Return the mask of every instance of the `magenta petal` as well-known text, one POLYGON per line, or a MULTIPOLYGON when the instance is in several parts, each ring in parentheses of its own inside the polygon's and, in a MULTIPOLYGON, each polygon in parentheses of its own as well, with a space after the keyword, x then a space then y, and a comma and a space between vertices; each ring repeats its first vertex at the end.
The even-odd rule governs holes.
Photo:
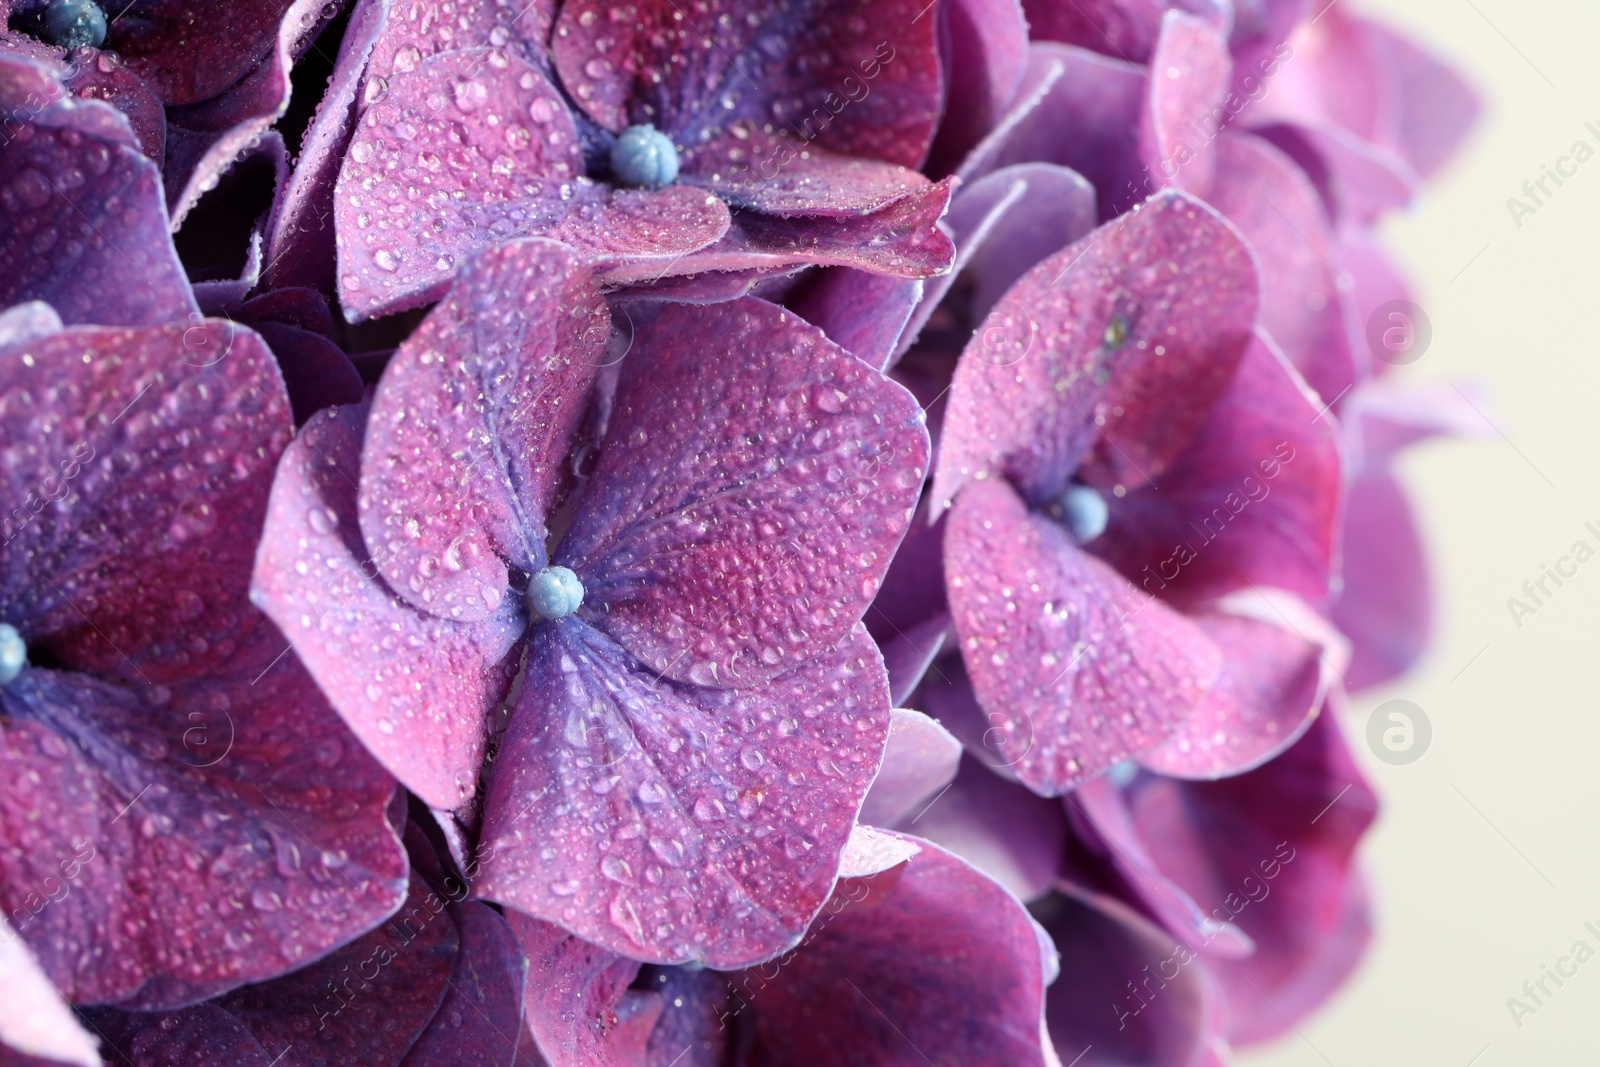
POLYGON ((85 1031, 6 920, 0 917, 0 1063, 8 1067, 47 1067, 54 1064, 69 1064, 73 1067, 101 1067, 97 1051, 98 1041, 85 1031))
MULTIPOLYGON (((423 59, 442 52, 483 47, 509 48, 512 54, 548 70, 546 48, 559 0, 520 0, 516 3, 502 3, 497 0, 413 0, 395 5, 392 20, 387 23, 371 52, 371 61, 363 80, 362 107, 380 99, 393 76, 415 69, 423 59)), ((383 0, 387 7, 393 0, 383 0)))
POLYGON ((1063 1064, 1079 1056, 1079 1067, 1118 1067, 1134 1063, 1150 1067, 1218 1067, 1230 1061, 1223 1035, 1225 1004, 1216 983, 1194 954, 1133 910, 1113 899, 1084 894, 1054 897, 1040 909, 1043 922, 1061 957, 1061 973, 1047 994, 1047 1024, 1058 1056, 1063 1064))
POLYGON ((748 125, 737 125, 734 131, 706 144, 687 146, 683 154, 683 181, 713 191, 732 206, 781 217, 805 216, 847 218, 883 209, 896 200, 928 186, 928 179, 913 169, 882 161, 841 155, 813 145, 797 152, 788 138, 748 125))
POLYGON ((1303 172, 1280 151, 1259 137, 1228 131, 1218 141, 1218 172, 1207 200, 1239 228, 1258 259, 1262 289, 1261 324, 1321 396, 1332 399, 1357 380, 1357 355, 1352 353, 1344 317, 1345 302, 1332 234, 1320 197, 1303 172))
POLYGON ((1358 476, 1349 487, 1342 533, 1343 589, 1332 609, 1332 620, 1352 642, 1352 657, 1346 676, 1352 690, 1366 689, 1401 676, 1419 660, 1428 643, 1433 626, 1431 566, 1407 494, 1393 474, 1381 469, 1358 476))
POLYGON ((1218 672, 1218 652, 1213 642, 1189 620, 1134 587, 1103 562, 1077 548, 1061 525, 1029 510, 1004 482, 979 482, 961 492, 949 517, 945 562, 953 618, 977 700, 989 714, 993 747, 1021 781, 1042 794, 1054 795, 1169 736, 1193 710, 1218 672))
POLYGON ((142 326, 177 320, 197 309, 170 237, 158 170, 141 153, 124 117, 105 103, 74 101, 56 78, 30 62, 0 54, 0 106, 18 113, 8 121, 6 150, 0 158, 0 204, 7 221, 0 233, 0 307, 37 299, 51 304, 66 323, 142 326), (54 101, 41 107, 23 101, 54 101))
POLYGON ((703 307, 670 306, 637 333, 622 372, 601 456, 556 559, 579 574, 599 626, 664 677, 701 685, 738 686, 761 682, 790 670, 845 639, 872 599, 910 520, 926 467, 928 445, 921 412, 911 395, 780 307, 748 299, 703 307))
POLYGON ((925 283, 921 280, 874 274, 852 268, 833 268, 820 271, 811 285, 787 304, 791 310, 808 322, 818 327, 835 343, 875 368, 885 369, 922 294, 925 283))
POLYGON ((851 826, 880 760, 890 717, 882 666, 871 640, 859 627, 838 648, 771 682, 745 689, 715 690, 677 684, 640 667, 608 638, 581 622, 569 619, 536 629, 525 681, 489 787, 480 854, 479 895, 563 926, 612 951, 665 963, 697 959, 722 968, 745 965, 793 946, 830 891, 851 826))
POLYGON ((249 73, 271 49, 286 13, 293 5, 290 0, 263 0, 246 3, 217 3, 212 0, 141 0, 111 22, 106 46, 155 87, 168 105, 188 104, 213 98, 249 73))
POLYGON ((467 265, 446 300, 436 307, 393 356, 375 393, 362 459, 360 510, 362 536, 390 587, 418 610, 461 621, 483 620, 500 610, 507 595, 507 562, 529 574, 543 567, 546 514, 567 471, 566 454, 611 334, 610 318, 594 282, 570 249, 550 241, 533 239, 492 247, 467 265))
MULTIPOLYGON (((1269 616, 1268 621, 1220 613, 1200 616, 1196 621, 1222 651, 1222 667, 1217 680, 1195 712, 1163 743, 1138 755, 1139 764, 1159 773, 1182 778, 1215 778, 1248 770, 1273 757, 1293 743, 1309 725, 1321 706, 1334 674, 1333 654, 1291 627, 1291 623, 1269 616)), ((1308 621, 1317 619, 1308 609, 1303 616, 1308 621)), ((1336 634, 1325 633, 1330 643, 1338 641, 1336 634)))
MULTIPOLYGON (((660 189, 620 189, 583 180, 575 184, 570 212, 550 234, 580 251, 603 282, 617 284, 641 281, 655 282, 664 277, 711 269, 698 256, 713 249, 731 226, 728 207, 714 195, 689 185, 675 185, 660 189)), ((491 234, 497 225, 489 223, 491 234)))
POLYGON ((1165 14, 1150 65, 1150 90, 1139 131, 1140 153, 1151 188, 1176 187, 1204 196, 1209 190, 1217 167, 1216 136, 1220 106, 1230 83, 1232 67, 1225 39, 1217 26, 1173 9, 1165 14))
MULTIPOLYGON (((1042 798, 984 766, 983 757, 963 759, 952 786, 922 811, 914 811, 900 829, 919 834, 976 867, 1019 898, 1030 902, 1041 898, 1053 888, 1062 874, 1069 828, 1059 801, 1042 798)), ((949 694, 928 697, 929 709, 943 716, 948 713, 949 694)))
POLYGON ((640 969, 639 963, 586 942, 559 927, 509 911, 509 923, 529 960, 531 979, 526 988, 526 1022, 550 1067, 638 1067, 644 1060, 644 1049, 663 1004, 655 992, 639 992, 628 989, 640 969))
POLYGON ((262 287, 271 290, 291 286, 311 286, 331 295, 335 290, 335 257, 334 188, 343 155, 348 147, 357 111, 357 93, 377 36, 387 24, 391 0, 356 0, 342 39, 334 71, 313 120, 303 136, 293 172, 282 195, 277 198, 265 229, 266 253, 262 287))
POLYGON ((87 48, 71 53, 65 84, 74 96, 83 100, 101 100, 111 105, 126 116, 137 140, 138 147, 160 169, 164 163, 167 127, 166 116, 161 102, 144 79, 134 73, 113 53, 87 48))
POLYGON ((1252 956, 1213 963, 1233 1009, 1233 1033, 1241 1040, 1254 1040, 1281 1031, 1314 1007, 1349 970, 1365 941, 1363 922, 1351 915, 1352 852, 1376 814, 1376 799, 1346 748, 1333 715, 1326 714, 1286 753, 1250 773, 1213 782, 1189 782, 1141 776, 1125 796, 1134 825, 1160 869, 1219 921, 1227 921, 1245 931, 1257 946, 1252 956), (1327 966, 1330 958, 1342 961, 1337 968, 1327 966))
POLYGON ((1221 30, 1231 14, 1220 9, 1219 0, 1084 0, 1023 0, 1032 39, 1079 46, 1132 63, 1148 63, 1158 66, 1152 59, 1163 25, 1163 15, 1170 10, 1186 11, 1203 19, 1208 26, 1221 30))
POLYGON ((1327 600, 1342 499, 1342 465, 1335 426, 1276 351, 1258 337, 1250 344, 1234 378, 1191 443, 1155 484, 1109 500, 1110 521, 1105 535, 1095 541, 1095 551, 1145 591, 1188 606, 1257 585, 1288 590, 1318 606, 1327 600))
POLYGON ((1017 91, 1025 71, 1029 27, 1019 0, 954 0, 940 5, 941 31, 941 65, 946 73, 945 109, 925 171, 938 176, 955 171, 966 155, 999 123, 1017 91))
POLYGON ((764 966, 730 978, 748 1001, 751 1018, 750 1061, 773 1067, 839 1063, 841 1044, 849 1050, 849 1061, 894 1067, 916 1067, 923 1064, 1022 1067, 1052 1063, 1042 1025, 1045 987, 1057 964, 1030 916, 1011 893, 961 860, 932 844, 909 838, 922 849, 905 864, 875 877, 842 881, 804 945, 775 962, 776 974, 764 966))
POLYGON ((925 4, 916 0, 778 0, 752 12, 733 0, 708 0, 688 16, 670 0, 639 0, 632 17, 617 19, 606 0, 569 0, 561 9, 551 48, 563 87, 596 122, 615 133, 635 123, 651 122, 685 147, 707 144, 735 128, 755 130, 789 127, 798 135, 790 154, 798 155, 811 142, 830 153, 915 167, 921 163, 931 141, 941 99, 935 18, 923 18, 925 4))
POLYGON ((935 506, 942 506, 968 481, 1004 472, 1035 504, 1056 497, 1081 463, 1090 462, 1087 478, 1095 485, 1134 488, 1160 476, 1191 438, 1226 387, 1248 342, 1257 307, 1257 282, 1250 254, 1234 229, 1208 206, 1170 189, 1157 195, 1138 211, 1104 226, 1035 266, 999 301, 993 314, 1010 323, 1001 344, 982 334, 970 342, 955 373, 934 481, 935 506))
POLYGON ((433 1020, 401 1063, 401 1067, 514 1067, 517 1035, 522 1017, 527 964, 508 921, 489 906, 471 901, 451 906, 450 913, 459 934, 459 949, 445 995, 433 1020))
POLYGON ((379 579, 360 536, 355 489, 365 407, 328 410, 311 420, 285 453, 278 470, 256 564, 253 595, 258 605, 281 626, 337 711, 379 761, 428 803, 443 810, 463 804, 475 793, 489 729, 489 715, 504 696, 517 665, 509 650, 526 625, 514 600, 508 597, 499 612, 478 623, 458 623, 420 612, 394 595, 379 579))
POLYGON ((895 826, 903 819, 919 814, 922 807, 954 780, 961 755, 961 743, 935 720, 918 711, 897 708, 893 711, 882 765, 867 795, 859 816, 860 822, 881 827, 895 826))

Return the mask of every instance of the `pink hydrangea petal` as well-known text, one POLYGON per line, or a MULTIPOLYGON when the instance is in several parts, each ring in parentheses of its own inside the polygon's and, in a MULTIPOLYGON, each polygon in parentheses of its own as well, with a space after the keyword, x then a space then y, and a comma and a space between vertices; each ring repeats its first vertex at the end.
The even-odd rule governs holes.
POLYGON ((265 230, 266 248, 263 287, 270 290, 293 286, 309 286, 331 295, 335 290, 335 211, 334 188, 342 159, 349 145, 358 110, 358 92, 373 48, 390 15, 391 0, 355 0, 326 93, 319 103, 315 117, 303 136, 294 169, 283 193, 275 202, 265 230))
POLYGON ((501 609, 508 594, 506 562, 530 574, 543 566, 546 515, 567 472, 566 455, 611 334, 610 317, 593 280, 571 249, 550 241, 531 239, 492 247, 466 265, 446 300, 435 308, 392 358, 374 397, 363 453, 359 504, 362 536, 385 580, 398 595, 423 612, 461 621, 486 619, 501 609))
POLYGON ((1424 179, 1432 176, 1451 157, 1478 120, 1482 105, 1477 92, 1453 69, 1403 35, 1379 23, 1361 19, 1370 46, 1387 62, 1397 111, 1393 121, 1393 144, 1424 179))
POLYGON ((1401 483, 1388 471, 1363 472, 1349 486, 1341 535, 1343 588, 1331 611, 1332 620, 1352 642, 1352 659, 1346 674, 1351 689, 1364 690, 1401 676, 1419 660, 1433 632, 1433 586, 1430 564, 1411 504, 1401 483))
POLYGON ((742 686, 776 677, 835 645, 852 629, 876 591, 911 517, 926 467, 927 439, 920 409, 910 395, 784 309, 748 298, 699 308, 672 305, 638 332, 622 374, 601 455, 556 560, 579 574, 598 625, 664 677, 701 685, 742 686))
POLYGON ((1132 63, 1151 63, 1163 25, 1163 15, 1170 11, 1185 11, 1218 30, 1225 30, 1231 15, 1217 0, 1108 0, 1023 0, 1032 39, 1075 45, 1132 63))
POLYGON ((175 229, 208 189, 280 119, 287 110, 291 87, 290 71, 298 54, 338 9, 324 0, 272 0, 244 19, 237 12, 254 4, 229 4, 219 13, 206 0, 141 0, 139 9, 115 20, 116 27, 130 26, 121 36, 146 35, 158 53, 131 54, 123 49, 116 32, 110 38, 129 65, 155 83, 169 105, 167 151, 163 173, 175 229), (218 97, 194 96, 199 84, 177 85, 184 73, 206 65, 172 61, 195 46, 228 59, 254 49, 245 59, 248 73, 218 97), (271 19, 256 36, 256 19, 271 19), (218 44, 214 34, 230 34, 227 44, 218 44))
POLYGON ((1335 126, 1307 127, 1286 124, 1258 126, 1252 129, 1291 157, 1311 178, 1333 217, 1365 226, 1381 215, 1410 203, 1422 181, 1400 155, 1335 126))
POLYGON ((1342 499, 1342 465, 1336 427, 1277 351, 1259 337, 1251 342, 1234 378, 1190 444, 1156 484, 1108 500, 1110 517, 1106 533, 1094 542, 1095 551, 1146 592, 1183 605, 1193 605, 1253 586, 1281 587, 1319 605, 1328 598, 1342 499))
POLYGON ((508 653, 526 625, 518 604, 508 597, 499 612, 477 623, 458 623, 421 612, 397 597, 379 578, 360 535, 356 494, 366 406, 333 409, 314 417, 284 453, 273 489, 252 587, 256 603, 279 624, 337 711, 373 756, 427 802, 441 810, 459 806, 473 797, 488 737, 490 715, 508 690, 517 660, 508 653))
MULTIPOLYGON (((1151 770, 1174 777, 1211 779, 1252 769, 1289 747, 1310 725, 1336 675, 1334 654, 1286 621, 1269 617, 1265 620, 1236 614, 1212 613, 1196 619, 1222 652, 1222 667, 1217 680, 1195 712, 1161 744, 1138 755, 1138 762, 1151 770)), ((1330 632, 1322 635, 1332 644, 1338 637, 1330 632)), ((1302 617, 1317 619, 1308 608, 1302 617)))
POLYGON ((1080 1066, 1107 1067, 1133 1063, 1155 1067, 1221 1067, 1231 1061, 1225 1039, 1226 1003, 1215 980, 1187 947, 1179 945, 1151 922, 1114 898, 1079 892, 1056 897, 1040 908, 1042 920, 1061 957, 1061 974, 1047 994, 1047 1022, 1057 1055, 1063 1063, 1080 1056, 1080 1066))
POLYGON ((861 823, 890 828, 915 814, 955 779, 961 753, 960 742, 935 720, 918 711, 896 708, 892 713, 883 763, 867 795, 859 816, 861 823))
MULTIPOLYGON (((909 818, 899 829, 922 836, 976 867, 1023 901, 1039 900, 1052 889, 1062 874, 1068 826, 1059 802, 1042 798, 985 766, 983 756, 963 758, 951 788, 909 818)), ((928 696, 929 709, 943 718, 950 713, 948 692, 928 696)))
MULTIPOLYGON (((1030 162, 1054 163, 1079 172, 1097 189, 1101 219, 1109 218, 1148 197, 1155 190, 1138 158, 1138 132, 1147 100, 1149 77, 1144 68, 1076 47, 1036 41, 1030 47, 1030 72, 1044 92, 1038 103, 1010 121, 1002 139, 991 151, 980 150, 991 166, 1030 162)), ((974 176, 964 167, 963 176, 974 176)))
POLYGON ((146 329, 73 328, 8 351, 0 365, 0 496, 5 502, 5 543, 0 548, 0 613, 68 666, 149 684, 189 679, 229 660, 262 620, 243 595, 275 461, 291 434, 287 398, 269 351, 252 332, 229 323, 205 320, 146 329))
POLYGON ((383 818, 394 785, 327 712, 314 686, 292 658, 281 661, 281 637, 264 621, 234 670, 172 685, 114 684, 79 674, 31 669, 6 689, 3 759, 7 811, 34 812, 38 818, 8 831, 0 902, 14 915, 33 887, 51 884, 72 889, 20 929, 54 982, 79 1003, 119 1001, 140 1009, 166 1008, 279 974, 355 937, 393 909, 403 894, 405 869, 398 843, 383 818), (336 795, 326 785, 335 766, 341 786, 336 795))
POLYGON ((659 280, 666 277, 722 267, 709 265, 704 259, 730 231, 731 219, 727 206, 717 196, 689 185, 674 185, 659 189, 620 189, 583 180, 574 185, 570 212, 550 234, 580 251, 603 282, 614 284, 659 280))
POLYGON ((20 115, 10 121, 6 151, 0 159, 0 206, 8 221, 0 235, 0 307, 37 299, 51 304, 67 323, 142 326, 177 320, 197 309, 169 234, 159 172, 139 151, 135 137, 123 117, 107 103, 74 100, 56 77, 31 61, 0 55, 0 106, 19 109, 20 115), (47 101, 43 107, 23 104, 28 99, 47 101))
POLYGON ((1323 715, 1289 751, 1252 772, 1214 782, 1188 782, 1156 777, 1139 778, 1125 797, 1137 833, 1146 842, 1158 867, 1215 917, 1238 926, 1255 942, 1256 952, 1239 960, 1217 960, 1212 967, 1228 993, 1238 1040, 1256 1040, 1286 1028, 1317 1004, 1347 972, 1365 943, 1366 924, 1359 912, 1351 914, 1352 852, 1376 815, 1376 798, 1343 742, 1333 713, 1323 715), (1331 958, 1343 960, 1341 967, 1326 967, 1331 958))
POLYGON ((981 335, 970 342, 955 373, 934 481, 933 501, 942 506, 969 480, 1004 473, 1036 504, 1054 499, 1080 465, 1089 464, 1087 480, 1106 489, 1131 489, 1159 477, 1189 442, 1227 386, 1250 338, 1258 303, 1256 274, 1249 251, 1233 228, 1213 210, 1183 193, 1166 189, 1130 216, 1113 221, 1033 267, 998 303, 993 314, 1010 322, 1001 344, 981 335))
POLYGON ((940 1062, 1015 1067, 1052 1063, 1043 1028, 1044 990, 1057 963, 1029 914, 1009 892, 965 862, 930 842, 907 838, 921 848, 906 864, 872 877, 842 881, 806 941, 796 952, 780 958, 777 980, 765 966, 730 978, 749 1002, 752 1061, 776 1067, 835 1062, 842 1046, 855 1062, 911 1067, 938 1055, 940 1062))
POLYGON ((932 138, 941 100, 936 18, 927 18, 918 0, 773 0, 751 11, 730 0, 710 0, 688 16, 668 0, 639 0, 633 20, 614 21, 604 0, 574 0, 562 6, 551 46, 563 87, 596 122, 615 133, 635 123, 651 122, 681 145, 705 144, 736 128, 791 128, 797 152, 810 142, 831 153, 914 168, 922 162, 932 138), (648 72, 668 72, 659 82, 648 72))
POLYGON ((803 319, 823 330, 829 339, 873 367, 886 368, 908 322, 923 293, 925 281, 869 273, 855 268, 842 267, 822 270, 804 291, 786 305, 803 319))
POLYGON ((23 942, 4 918, 0 918, 0 1062, 10 1067, 30 1067, 59 1064, 75 1067, 100 1067, 97 1040, 89 1035, 45 976, 23 942))
POLYGON ((85 100, 101 100, 111 105, 127 117, 141 151, 160 169, 164 163, 167 123, 162 104, 145 80, 128 68, 116 54, 87 47, 71 54, 65 84, 75 97, 85 100))
POLYGON ((141 0, 110 23, 106 48, 117 52, 134 71, 152 85, 168 105, 188 104, 211 99, 241 80, 267 55, 292 4, 290 0, 268 0, 258 3, 216 3, 203 0, 141 0))
POLYGON ((1020 780, 1043 795, 1057 794, 1169 736, 1194 709, 1219 671, 1217 647, 1194 623, 1134 587, 1104 563, 1075 546, 1063 526, 1029 510, 1004 482, 979 482, 961 492, 949 517, 945 562, 953 618, 977 700, 988 713, 994 749, 1020 780))
POLYGON ((532 978, 526 989, 526 1021, 540 1051, 551 1067, 634 1067, 643 1062, 645 1048, 663 1004, 658 993, 629 990, 641 964, 584 941, 557 926, 509 910, 508 921, 529 961, 532 978))
POLYGON ((90 1019, 119 1056, 134 1067, 157 1067, 180 1062, 197 1062, 220 1067, 319 1067, 324 1064, 357 1062, 374 1067, 395 1067, 424 1033, 449 992, 454 967, 463 946, 453 911, 419 878, 414 878, 402 908, 388 922, 313 964, 274 981, 243 987, 214 1001, 166 1014, 137 1013, 109 1010, 92 1013, 90 1019))
POLYGON ((1339 266, 1331 228, 1315 188, 1295 164, 1265 140, 1229 130, 1218 139, 1218 173, 1207 200, 1239 228, 1258 259, 1262 288, 1261 323, 1320 395, 1333 398, 1356 379, 1359 356, 1351 351, 1344 315, 1343 273, 1339 266))
MULTIPOLYGON (((41 301, 27 301, 13 306, 0 313, 0 351, 34 344, 62 331, 65 327, 58 313, 48 304, 41 301)), ((13 533, 14 527, 4 530, 8 539, 13 533)))
POLYGON ((906 862, 921 851, 921 845, 912 839, 859 823, 853 828, 841 861, 839 875, 841 879, 867 877, 885 872, 906 862))
POLYGON ((1162 17, 1160 33, 1150 61, 1150 87, 1139 130, 1139 150, 1152 189, 1174 186, 1204 196, 1210 189, 1216 170, 1215 110, 1223 103, 1233 69, 1225 40, 1218 26, 1171 9, 1162 17))
POLYGON ((565 620, 536 629, 525 684, 500 752, 486 802, 477 893, 564 927, 612 951, 667 963, 697 959, 720 968, 749 964, 792 946, 828 895, 855 815, 879 764, 890 718, 885 681, 876 649, 859 627, 835 649, 777 680, 747 689, 717 690, 679 685, 642 668, 607 638, 582 622, 565 620))
POLYGON ((549 60, 545 49, 554 21, 557 0, 520 0, 516 3, 501 3, 496 0, 414 0, 396 7, 371 52, 371 59, 362 84, 362 108, 381 96, 394 76, 416 69, 422 60, 441 52, 490 46, 506 50, 548 72, 549 60))
POLYGON ((930 670, 934 661, 952 641, 951 621, 947 612, 941 612, 903 631, 899 631, 887 640, 876 638, 883 653, 890 684, 891 700, 898 705, 905 701, 930 670))
POLYGON ((946 73, 945 107, 925 171, 936 176, 954 172, 970 151, 1000 122, 1021 83, 1025 69, 1029 29, 1020 0, 956 0, 941 5, 941 65, 946 73))
POLYGON ((707 143, 687 146, 682 154, 682 181, 713 191, 732 206, 781 217, 848 218, 880 210, 901 198, 929 185, 928 180, 915 170, 881 160, 850 157, 811 144, 797 149, 786 136, 742 124, 733 131, 707 143))

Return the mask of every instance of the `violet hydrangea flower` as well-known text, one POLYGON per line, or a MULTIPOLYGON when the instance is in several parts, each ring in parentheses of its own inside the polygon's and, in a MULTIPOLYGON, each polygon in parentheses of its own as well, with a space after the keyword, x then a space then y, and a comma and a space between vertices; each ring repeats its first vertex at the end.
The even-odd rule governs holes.
POLYGON ((567 529, 553 552, 545 549, 575 438, 611 332, 605 306, 573 252, 535 238, 483 255, 396 356, 378 389, 364 433, 354 409, 316 419, 283 464, 257 570, 257 600, 283 624, 335 705, 379 758, 432 807, 454 809, 472 800, 489 738, 489 718, 519 668, 524 675, 487 781, 478 892, 636 958, 738 965, 783 949, 826 899, 851 822, 878 762, 889 712, 881 660, 857 622, 904 530, 923 473, 927 446, 919 409, 906 393, 775 306, 751 300, 701 309, 669 308, 640 330, 599 413, 604 431, 567 529))

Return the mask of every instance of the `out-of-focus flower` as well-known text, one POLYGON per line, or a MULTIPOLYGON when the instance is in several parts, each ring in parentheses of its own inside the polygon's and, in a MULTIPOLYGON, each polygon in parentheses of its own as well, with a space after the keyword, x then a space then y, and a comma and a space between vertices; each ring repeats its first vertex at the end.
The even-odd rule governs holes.
POLYGON ((592 447, 578 434, 610 334, 605 307, 573 251, 533 238, 483 255, 397 354, 378 389, 364 432, 358 409, 319 418, 291 449, 279 479, 257 569, 257 593, 352 727, 395 774, 436 809, 470 802, 490 740, 490 713, 507 698, 513 706, 487 785, 479 892, 637 958, 742 965, 788 946, 827 897, 854 814, 876 768, 890 714, 880 658, 858 621, 906 527, 927 459, 920 411, 906 393, 780 309, 753 299, 701 309, 672 307, 642 326, 596 412, 604 431, 592 447), (586 481, 572 508, 557 513, 575 444, 586 481), (520 665, 526 676, 516 694, 506 689, 520 665))

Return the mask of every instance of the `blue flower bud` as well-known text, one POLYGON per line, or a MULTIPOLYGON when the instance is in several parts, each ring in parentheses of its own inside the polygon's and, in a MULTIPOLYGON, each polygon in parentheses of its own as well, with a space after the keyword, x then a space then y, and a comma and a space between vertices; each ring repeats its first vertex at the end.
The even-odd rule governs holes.
POLYGON ((614 183, 624 186, 646 188, 659 188, 676 182, 679 171, 678 153, 670 139, 650 124, 630 126, 617 139, 610 152, 610 162, 614 183))

